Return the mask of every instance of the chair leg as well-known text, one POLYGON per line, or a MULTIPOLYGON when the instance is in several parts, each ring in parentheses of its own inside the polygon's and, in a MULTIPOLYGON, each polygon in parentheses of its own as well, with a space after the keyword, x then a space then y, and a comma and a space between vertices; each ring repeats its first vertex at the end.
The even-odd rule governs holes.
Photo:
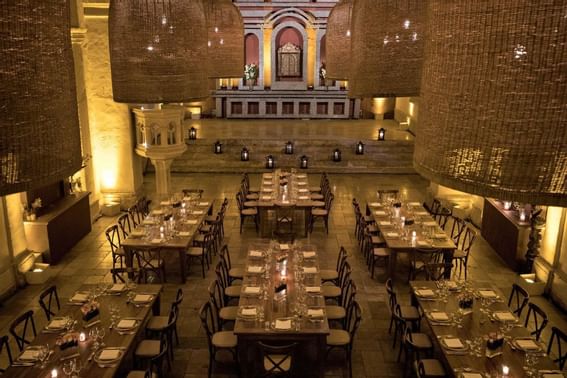
POLYGON ((201 258, 202 272, 202 278, 205 278, 205 262, 206 256, 203 255, 201 258))

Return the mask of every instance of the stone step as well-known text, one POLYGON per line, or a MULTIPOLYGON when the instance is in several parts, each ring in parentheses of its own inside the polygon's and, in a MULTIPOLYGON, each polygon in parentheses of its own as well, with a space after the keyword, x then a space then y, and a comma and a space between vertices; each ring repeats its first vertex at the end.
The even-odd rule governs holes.
POLYGON ((260 172, 267 171, 265 167, 265 159, 267 155, 271 155, 275 158, 276 168, 299 168, 300 157, 305 154, 309 159, 309 166, 308 171, 315 173, 325 171, 331 173, 372 173, 411 174, 415 173, 412 162, 414 145, 413 141, 396 140, 376 141, 365 141, 365 150, 363 155, 355 155, 356 140, 341 139, 335 140, 304 140, 294 142, 294 155, 285 155, 284 150, 286 140, 270 140, 232 139, 222 140, 223 154, 214 154, 214 140, 200 139, 195 141, 187 141, 188 149, 184 154, 173 162, 171 169, 172 173, 195 173, 212 172, 226 173, 235 172, 260 172), (246 162, 240 161, 240 152, 245 145, 248 149, 250 154, 250 160, 246 162), (342 159, 339 163, 332 161, 332 153, 337 147, 341 150, 342 159))

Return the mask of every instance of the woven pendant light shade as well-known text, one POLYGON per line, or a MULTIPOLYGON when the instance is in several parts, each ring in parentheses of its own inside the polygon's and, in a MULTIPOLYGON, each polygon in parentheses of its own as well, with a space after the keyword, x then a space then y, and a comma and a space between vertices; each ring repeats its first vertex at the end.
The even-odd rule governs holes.
POLYGON ((522 0, 429 0, 429 16, 420 109, 420 121, 416 136, 415 165, 418 172, 435 182, 470 193, 506 200, 539 205, 567 206, 567 20, 566 16, 567 0, 542 1, 522 0))
MULTIPOLYGON (((425 0, 356 0, 353 7, 352 34, 352 73, 349 79, 349 94, 353 97, 364 97, 413 96, 419 94, 422 67, 426 4, 425 0)), ((348 61, 349 56, 343 58, 348 61)))
POLYGON ((326 61, 327 77, 336 80, 347 80, 350 75, 351 65, 350 55, 351 53, 351 24, 353 0, 342 0, 333 7, 328 19, 326 39, 326 44, 327 48, 326 55, 326 61))
POLYGON ((231 0, 207 0, 208 29, 209 63, 209 77, 214 78, 239 78, 243 76, 244 68, 244 24, 239 9, 233 4, 231 0))
POLYGON ((19 0, 2 2, 0 6, 0 57, 0 151, 0 196, 30 190, 53 183, 70 176, 80 169, 82 161, 75 86, 74 69, 70 34, 69 5, 67 0, 19 0))
POLYGON ((207 35, 205 9, 201 0, 114 0, 110 2, 109 25, 109 39, 114 101, 126 103, 147 103, 182 102, 208 96, 207 69, 207 35))

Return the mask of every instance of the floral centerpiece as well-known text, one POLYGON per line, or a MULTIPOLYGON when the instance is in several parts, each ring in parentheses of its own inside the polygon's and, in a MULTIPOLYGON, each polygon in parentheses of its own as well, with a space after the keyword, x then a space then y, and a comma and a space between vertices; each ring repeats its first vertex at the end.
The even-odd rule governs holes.
POLYGON ((97 316, 100 312, 99 307, 100 309, 100 305, 97 301, 92 301, 85 304, 81 307, 81 311, 83 315, 83 320, 88 321, 97 316))
POLYGON ((256 81, 258 78, 259 71, 258 66, 254 63, 249 64, 245 65, 244 74, 245 79, 247 83, 251 86, 255 85, 256 81))

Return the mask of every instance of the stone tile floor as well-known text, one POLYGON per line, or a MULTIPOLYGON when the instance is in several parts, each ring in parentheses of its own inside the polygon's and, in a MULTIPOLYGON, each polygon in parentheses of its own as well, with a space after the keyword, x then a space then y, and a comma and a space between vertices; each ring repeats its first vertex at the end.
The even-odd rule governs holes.
MULTIPOLYGON (((354 217, 351 202, 354 196, 364 203, 366 199, 374 199, 376 187, 399 187, 410 199, 423 200, 428 182, 417 175, 330 175, 330 181, 336 197, 331 215, 329 235, 325 234, 323 227, 319 223, 310 237, 310 242, 317 244, 322 254, 322 268, 330 268, 334 266, 339 247, 344 246, 350 253, 349 261, 353 267, 353 277, 359 289, 357 297, 363 308, 363 320, 355 340, 353 358, 353 376, 357 378, 372 377, 402 377, 402 367, 396 360, 396 353, 391 346, 391 339, 388 333, 389 316, 386 304, 385 279, 379 267, 378 277, 372 280, 358 251, 356 241, 353 235, 354 217)), ((206 287, 215 276, 212 268, 208 273, 206 279, 202 279, 198 266, 193 268, 186 284, 182 286, 185 296, 179 321, 181 345, 174 350, 176 355, 174 367, 167 377, 207 377, 208 352, 206 339, 197 316, 198 307, 207 299, 206 287)), ((109 273, 112 262, 109 248, 105 241, 104 230, 115 219, 102 217, 94 223, 92 232, 77 244, 61 263, 53 267, 55 275, 51 281, 57 285, 60 294, 64 302, 81 284, 112 280, 109 273)), ((257 238, 252 223, 247 223, 242 234, 239 233, 239 219, 234 197, 240 182, 240 175, 220 175, 193 174, 189 175, 175 175, 172 179, 173 190, 178 191, 184 188, 205 188, 205 197, 221 200, 226 196, 231 201, 225 223, 226 232, 225 241, 229 246, 234 264, 242 264, 249 243, 257 238)), ((472 257, 469 265, 470 279, 490 280, 507 294, 515 276, 480 237, 473 248, 472 257)), ((38 329, 44 325, 45 321, 37 302, 41 286, 26 286, 0 306, 0 334, 6 334, 9 322, 20 313, 30 308, 35 310, 38 329)), ((346 376, 342 353, 331 354, 327 364, 326 377, 346 376)), ((566 316, 542 298, 534 298, 548 312, 552 323, 566 330, 566 316)), ((165 287, 161 313, 165 313, 179 285, 174 272, 165 287)), ((408 289, 403 279, 408 275, 402 258, 397 289, 402 295, 401 301, 409 301, 408 289)), ((145 178, 144 191, 152 196, 155 184, 152 175, 145 178)), ((220 368, 216 370, 215 377, 231 377, 230 368, 220 368)), ((319 176, 314 176, 310 178, 311 184, 319 183, 319 176)), ((258 176, 252 176, 252 184, 258 180, 258 176)), ((549 339, 549 334, 544 334, 544 340, 549 339)))

